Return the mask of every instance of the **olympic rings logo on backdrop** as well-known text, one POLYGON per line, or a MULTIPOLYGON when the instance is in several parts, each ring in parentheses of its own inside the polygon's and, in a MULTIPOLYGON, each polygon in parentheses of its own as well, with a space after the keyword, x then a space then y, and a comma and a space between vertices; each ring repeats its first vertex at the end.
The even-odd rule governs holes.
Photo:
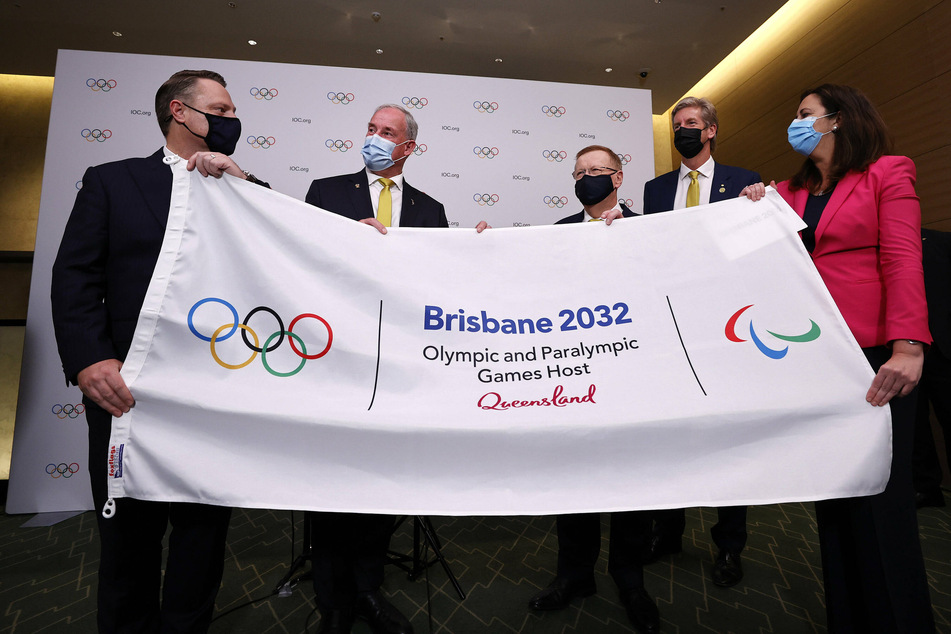
POLYGON ((415 145, 413 151, 413 155, 420 156, 426 152, 428 148, 424 143, 415 145))
POLYGON ((268 149, 276 143, 276 139, 272 136, 267 137, 251 135, 247 137, 247 143, 256 149, 259 148, 268 149))
POLYGON ((108 129, 101 130, 99 129, 87 129, 82 130, 81 134, 83 138, 89 142, 97 141, 101 143, 112 137, 112 131, 108 129))
POLYGON ((428 98, 410 97, 403 97, 402 100, 403 105, 410 109, 421 109, 428 105, 428 98))
POLYGON ((67 465, 66 463, 61 463, 57 464, 51 463, 46 466, 46 473, 56 480, 61 477, 65 478, 69 478, 80 470, 79 464, 74 462, 67 465))
POLYGON ((103 79, 98 79, 90 78, 86 80, 86 84, 92 91, 97 92, 101 91, 104 92, 108 92, 117 86, 116 80, 112 79, 107 80, 103 79))
POLYGON ((250 92, 251 96, 258 100, 270 100, 277 96, 279 91, 275 88, 269 89, 265 88, 251 87, 250 92))
POLYGON ((568 204, 568 198, 564 196, 545 196, 543 200, 546 205, 551 208, 561 208, 568 204))
POLYGON ((473 195, 473 200, 481 206, 492 206, 500 200, 499 195, 495 194, 483 194, 477 193, 473 195))
POLYGON ((327 139, 325 142, 325 146, 333 152, 345 152, 353 147, 353 143, 351 140, 327 139))
POLYGON ((52 413, 62 420, 68 418, 73 419, 84 413, 85 409, 84 404, 81 403, 77 404, 57 404, 51 407, 52 413))
POLYGON ((606 115, 609 118, 613 121, 624 122, 630 117, 630 113, 628 111, 612 110, 607 110, 606 115))
MULTIPOLYGON (((790 335, 780 334, 769 330, 765 331, 774 338, 784 342, 799 343, 804 343, 817 340, 821 333, 821 329, 815 321, 810 319, 811 326, 809 330, 799 335, 790 335)), ((759 350, 767 357, 773 359, 781 359, 786 356, 789 349, 788 345, 780 349, 768 347, 755 330, 752 319, 749 326, 750 338, 759 350)), ((737 321, 744 312, 754 305, 750 304, 736 311, 727 321, 724 332, 727 339, 733 342, 742 343, 746 341, 737 334, 736 329, 737 321)))
POLYGON ((333 92, 332 91, 327 93, 327 99, 331 101, 332 103, 346 105, 350 103, 355 100, 355 96, 353 93, 333 92))
POLYGON ((544 158, 545 158, 550 162, 560 162, 567 158, 567 152, 563 151, 555 150, 544 150, 542 153, 544 158))
POLYGON ((239 322, 237 310, 231 303, 219 298, 207 297, 195 303, 188 312, 187 321, 188 328, 198 339, 210 343, 211 355, 220 366, 230 370, 235 370, 247 367, 260 353, 263 366, 271 375, 279 377, 289 377, 295 375, 302 370, 307 360, 319 359, 328 353, 333 343, 333 332, 329 323, 321 316, 311 313, 303 313, 295 317, 285 330, 283 321, 276 311, 266 306, 257 306, 247 313, 243 321, 239 322), (216 328, 210 336, 200 333, 194 323, 195 312, 202 306, 209 303, 218 303, 230 310, 233 319, 230 323, 226 323, 216 328), (327 334, 326 346, 315 354, 308 354, 306 345, 301 337, 293 332, 296 325, 302 320, 307 318, 316 320, 326 328, 327 334), (218 354, 216 346, 222 342, 228 340, 239 328, 244 345, 251 351, 251 355, 241 363, 231 364, 222 360, 218 354), (286 337, 294 354, 301 359, 297 367, 287 372, 280 372, 271 367, 267 359, 267 355, 274 352, 284 343, 286 337), (266 312, 276 320, 278 329, 266 338, 262 346, 258 333, 248 325, 251 318, 259 312, 266 312), (249 342, 248 334, 254 340, 249 342))
POLYGON ((622 166, 625 166, 631 162, 632 158, 631 154, 616 154, 622 166))
POLYGON ((499 151, 497 147, 490 148, 486 146, 481 147, 477 146, 473 148, 473 152, 478 158, 482 159, 486 158, 491 159, 498 155, 499 151))
POLYGON ((77 190, 81 190, 82 188, 82 180, 78 180, 75 185, 75 186, 77 190))
POLYGON ((500 105, 496 102, 480 101, 476 101, 473 103, 473 107, 480 112, 488 113, 492 113, 498 109, 500 105))
POLYGON ((541 108, 542 112, 549 117, 560 117, 566 113, 566 108, 562 106, 550 106, 546 105, 541 108))
POLYGON ((629 208, 633 207, 634 203, 633 199, 619 199, 619 202, 622 203, 629 208))

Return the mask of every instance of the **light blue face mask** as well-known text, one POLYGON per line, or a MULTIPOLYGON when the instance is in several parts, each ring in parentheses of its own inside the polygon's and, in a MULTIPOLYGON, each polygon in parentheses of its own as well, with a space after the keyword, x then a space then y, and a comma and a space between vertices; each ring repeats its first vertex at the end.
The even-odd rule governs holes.
POLYGON ((806 117, 802 119, 794 119, 789 126, 787 130, 788 140, 790 144, 795 151, 808 157, 815 149, 823 136, 831 131, 824 133, 819 132, 814 128, 814 124, 817 119, 835 115, 838 112, 833 112, 820 117, 814 116, 806 117))
MULTIPOLYGON (((392 158, 392 153, 396 146, 410 142, 408 140, 398 144, 382 138, 377 135, 371 135, 366 137, 362 151, 362 155, 366 165, 372 172, 378 172, 387 169, 396 163, 392 158)), ((402 160, 406 158, 405 156, 398 160, 402 160)))

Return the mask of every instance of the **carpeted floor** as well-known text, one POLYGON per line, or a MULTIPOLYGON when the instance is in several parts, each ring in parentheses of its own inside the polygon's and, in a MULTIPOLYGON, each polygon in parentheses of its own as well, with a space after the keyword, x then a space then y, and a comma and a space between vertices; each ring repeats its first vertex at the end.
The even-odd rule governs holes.
MULTIPOLYGON (((451 567, 468 597, 460 601, 441 566, 435 565, 414 582, 395 566, 388 567, 384 589, 392 601, 411 619, 417 634, 436 632, 460 634, 505 633, 599 633, 632 632, 607 573, 604 552, 598 566, 598 593, 559 612, 538 614, 528 611, 526 601, 553 577, 557 547, 552 517, 432 517, 451 567)), ((826 632, 818 550, 811 504, 784 504, 749 508, 749 543, 743 554, 745 578, 737 587, 725 589, 714 586, 709 577, 715 552, 708 531, 717 518, 714 509, 688 509, 684 552, 646 567, 646 584, 660 607, 663 633, 807 633, 826 632)), ((22 528, 30 516, 0 516, 0 633, 19 634, 38 632, 95 632, 95 585, 98 550, 93 513, 84 513, 49 527, 22 528)), ((234 514, 229 535, 226 567, 211 633, 315 632, 317 623, 310 582, 303 582, 281 597, 274 590, 301 547, 302 514, 293 514, 293 531, 297 543, 292 545, 292 513, 237 509, 234 514)), ((921 536, 939 631, 951 633, 951 510, 930 508, 920 511, 921 536)), ((412 522, 405 522, 393 538, 392 547, 402 553, 412 551, 412 522)), ((357 634, 371 632, 360 622, 353 630, 357 634)))

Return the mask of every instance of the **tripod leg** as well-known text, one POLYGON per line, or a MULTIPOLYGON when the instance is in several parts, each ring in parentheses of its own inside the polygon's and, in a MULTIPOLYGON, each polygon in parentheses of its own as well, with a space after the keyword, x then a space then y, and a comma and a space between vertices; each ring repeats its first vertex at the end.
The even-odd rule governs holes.
MULTIPOLYGON (((442 553, 440 542, 431 521, 428 516, 415 516, 415 527, 421 530, 434 554, 434 561, 418 563, 421 567, 426 567, 438 560, 461 600, 465 599, 466 595, 442 553)), ((415 543, 414 545, 414 556, 417 550, 415 543)))
MULTIPOLYGON (((311 516, 310 512, 305 512, 304 517, 302 543, 302 553, 292 561, 290 568, 286 575, 281 578, 275 587, 274 593, 282 597, 290 596, 294 588, 301 581, 309 578, 309 573, 302 574, 296 578, 293 576, 311 559, 312 549, 311 520, 311 516)), ((293 523, 293 510, 291 516, 293 523)))

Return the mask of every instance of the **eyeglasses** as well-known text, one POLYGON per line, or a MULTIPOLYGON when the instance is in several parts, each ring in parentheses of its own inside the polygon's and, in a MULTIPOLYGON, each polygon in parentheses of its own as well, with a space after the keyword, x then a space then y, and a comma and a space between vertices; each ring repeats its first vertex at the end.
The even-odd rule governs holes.
POLYGON ((572 173, 574 180, 579 180, 586 175, 595 176, 606 175, 613 175, 621 170, 603 166, 601 167, 594 167, 586 169, 581 169, 577 170, 572 173))

